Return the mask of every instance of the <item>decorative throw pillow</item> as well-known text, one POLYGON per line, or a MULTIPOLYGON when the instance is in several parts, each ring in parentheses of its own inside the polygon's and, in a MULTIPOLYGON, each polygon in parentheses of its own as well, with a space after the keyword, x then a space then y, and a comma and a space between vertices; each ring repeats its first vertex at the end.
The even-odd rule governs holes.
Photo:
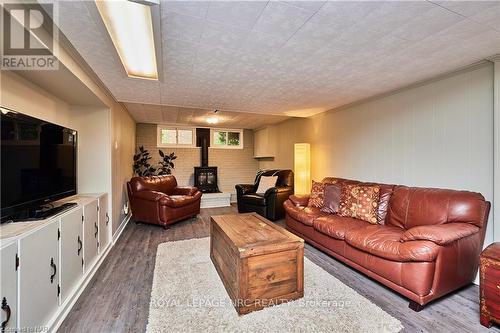
POLYGON ((321 211, 327 213, 332 214, 336 214, 338 211, 340 203, 341 188, 341 184, 326 184, 324 191, 324 205, 321 209, 321 211))
POLYGON ((313 181, 312 182, 311 192, 309 200, 308 207, 315 207, 319 208, 323 207, 324 198, 324 194, 325 184, 321 182, 317 182, 313 181))
POLYGON ((339 215, 346 217, 351 217, 363 220, 373 224, 377 224, 377 215, 380 190, 380 186, 374 185, 354 185, 344 184, 341 189, 341 196, 339 210, 339 215))
POLYGON ((261 194, 265 193, 268 189, 276 186, 276 181, 277 183, 278 176, 261 176, 259 182, 258 188, 256 192, 257 193, 261 194))

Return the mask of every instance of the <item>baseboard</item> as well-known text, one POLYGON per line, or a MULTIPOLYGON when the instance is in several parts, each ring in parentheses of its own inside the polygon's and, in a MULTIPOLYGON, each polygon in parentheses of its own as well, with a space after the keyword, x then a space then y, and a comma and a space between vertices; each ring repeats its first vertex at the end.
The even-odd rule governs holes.
POLYGON ((60 305, 61 309, 52 322, 47 325, 48 329, 48 332, 56 332, 83 292, 95 274, 106 257, 121 235, 126 226, 130 220, 131 216, 132 215, 128 215, 123 221, 115 233, 112 240, 100 255, 94 264, 90 271, 83 279, 79 286, 74 292, 72 296, 66 299, 64 303, 60 305))
POLYGON ((118 239, 121 235, 126 226, 130 220, 132 215, 133 214, 128 214, 119 226, 116 231, 112 238, 112 241, 113 245, 115 244, 118 239))

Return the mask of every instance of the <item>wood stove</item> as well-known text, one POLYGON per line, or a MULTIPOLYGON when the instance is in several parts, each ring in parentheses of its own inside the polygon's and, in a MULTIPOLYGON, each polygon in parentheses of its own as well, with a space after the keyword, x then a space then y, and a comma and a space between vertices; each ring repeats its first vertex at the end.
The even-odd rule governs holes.
POLYGON ((217 167, 194 167, 194 173, 195 185, 201 192, 206 193, 216 193, 220 192, 218 188, 217 181, 217 167))
POLYGON ((218 183, 217 176, 217 167, 212 167, 208 166, 208 149, 210 141, 210 129, 202 128, 196 128, 197 143, 197 147, 201 147, 201 167, 194 167, 194 184, 201 192, 206 193, 219 193, 218 183))

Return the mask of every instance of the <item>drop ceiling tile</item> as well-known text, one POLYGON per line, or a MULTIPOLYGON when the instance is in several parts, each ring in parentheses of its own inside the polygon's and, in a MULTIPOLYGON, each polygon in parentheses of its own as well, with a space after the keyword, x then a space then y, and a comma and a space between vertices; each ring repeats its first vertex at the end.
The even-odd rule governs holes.
POLYGON ((207 22, 204 26, 202 34, 201 33, 200 43, 208 45, 216 45, 221 48, 232 49, 236 50, 240 48, 243 44, 249 32, 248 30, 244 30, 236 28, 226 25, 218 24, 220 23, 207 22))
POLYGON ((309 11, 314 12, 318 11, 327 1, 283 1, 286 3, 309 11))
POLYGON ((240 28, 240 29, 251 30, 251 29, 268 3, 264 1, 215 1, 210 3, 206 18, 207 20, 217 22, 226 25, 234 26, 240 28))
POLYGON ((467 17, 472 17, 475 15, 480 14, 486 11, 497 10, 494 8, 499 6, 499 1, 451 1, 432 1, 437 4, 450 10, 458 13, 467 17))
POLYGON ((287 39, 282 36, 278 36, 264 33, 257 31, 253 30, 248 33, 246 38, 241 46, 240 51, 253 54, 266 56, 271 53, 275 52, 283 46, 287 39))
POLYGON ((384 4, 379 1, 368 1, 364 2, 360 1, 327 1, 315 14, 313 20, 316 23, 328 25, 339 21, 343 23, 343 25, 347 26, 358 23, 364 20, 365 17, 384 4))
MULTIPOLYGON (((117 99, 142 104, 163 104, 160 113, 149 107, 135 108, 133 114, 136 119, 152 119, 166 121, 173 118, 171 105, 196 108, 204 110, 219 107, 224 110, 291 115, 304 115, 335 107, 394 89, 462 67, 489 56, 500 53, 499 31, 495 30, 497 19, 497 3, 476 2, 472 5, 453 2, 453 12, 429 1, 315 2, 286 3, 280 2, 161 2, 161 6, 153 6, 152 10, 161 12, 160 25, 155 26, 155 33, 160 32, 161 44, 158 48, 161 72, 159 82, 154 82, 128 78, 93 3, 88 1, 61 2, 60 28, 76 49, 117 99)), ((228 115, 229 124, 251 122, 248 117, 228 115)))
POLYGON ((204 26, 204 19, 197 18, 172 12, 162 12, 161 27, 162 25, 162 36, 163 40, 178 39, 190 42, 199 42, 204 26))
POLYGON ((312 14, 311 12, 303 9, 288 5, 284 3, 271 1, 268 4, 254 26, 254 30, 287 38, 293 35, 298 28, 303 25, 312 14))
POLYGON ((205 18, 210 2, 208 1, 166 1, 162 0, 160 4, 161 9, 163 13, 176 13, 190 16, 198 18, 205 18))
POLYGON ((408 22, 395 29, 392 33, 393 36, 416 42, 425 38, 433 34, 435 34, 464 19, 464 17, 441 7, 436 6, 420 15, 417 15, 407 21, 408 22))

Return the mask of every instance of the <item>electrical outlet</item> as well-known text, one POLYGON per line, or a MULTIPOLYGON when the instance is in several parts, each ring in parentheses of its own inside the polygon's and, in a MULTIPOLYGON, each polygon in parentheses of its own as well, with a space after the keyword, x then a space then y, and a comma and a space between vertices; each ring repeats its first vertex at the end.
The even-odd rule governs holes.
POLYGON ((123 207, 123 211, 125 215, 128 215, 129 209, 128 203, 129 202, 125 203, 123 207))

